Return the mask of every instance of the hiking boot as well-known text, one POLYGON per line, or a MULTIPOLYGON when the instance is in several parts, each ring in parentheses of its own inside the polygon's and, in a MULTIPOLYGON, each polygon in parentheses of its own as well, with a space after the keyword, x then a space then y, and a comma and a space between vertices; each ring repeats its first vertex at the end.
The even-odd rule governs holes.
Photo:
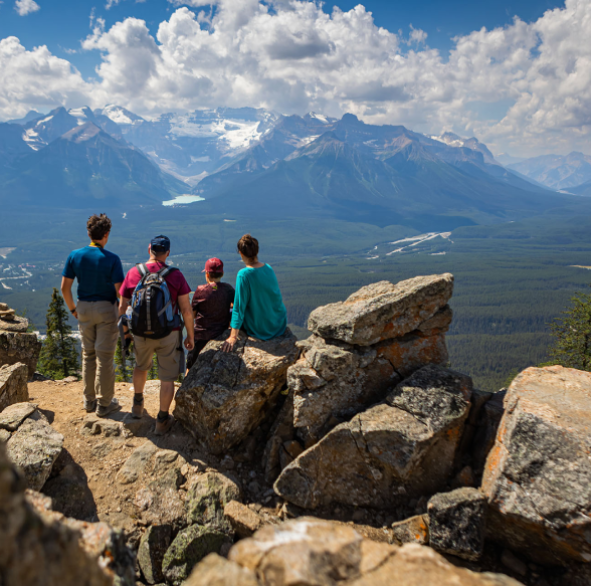
POLYGON ((100 405, 97 407, 96 414, 99 417, 105 417, 111 413, 120 410, 121 406, 116 398, 114 398, 109 405, 105 406, 100 405))
POLYGON ((144 411, 144 399, 142 394, 142 398, 141 402, 136 402, 135 397, 134 395, 134 398, 132 408, 132 417, 140 419, 143 415, 144 411))
POLYGON ((165 435, 171 428, 174 422, 174 417, 169 414, 167 418, 162 422, 157 419, 154 434, 158 436, 165 435))
POLYGON ((97 405, 97 400, 95 399, 90 401, 85 398, 84 401, 84 409, 89 413, 96 411, 97 405))

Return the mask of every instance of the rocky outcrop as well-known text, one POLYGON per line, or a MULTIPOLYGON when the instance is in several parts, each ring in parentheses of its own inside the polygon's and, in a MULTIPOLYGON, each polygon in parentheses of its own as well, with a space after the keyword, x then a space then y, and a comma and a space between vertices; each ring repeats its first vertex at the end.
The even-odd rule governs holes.
POLYGON ((21 363, 14 363, 16 364, 0 366, 0 412, 7 407, 16 403, 26 402, 29 398, 27 382, 28 376, 28 369, 26 365, 21 363))
MULTIPOLYGON (((344 301, 317 308, 309 316, 308 329, 326 339, 333 339, 356 345, 367 346, 373 345, 381 341, 401 337, 410 332, 421 329, 421 325, 433 318, 448 303, 453 291, 453 275, 447 274, 417 277, 393 284, 386 280, 363 287, 344 301)), ((449 324, 448 320, 440 315, 429 329, 440 328, 440 322, 449 324)))
POLYGON ((543 368, 529 368, 516 377, 509 388, 505 400, 505 408, 494 446, 488 457, 484 473, 482 488, 487 496, 491 513, 488 532, 491 537, 543 564, 591 561, 591 460, 589 456, 591 445, 591 428, 589 424, 591 409, 591 373, 556 366, 543 368))
POLYGON ((231 549, 227 560, 214 556, 209 556, 196 566, 186 586, 212 584, 242 586, 320 586, 383 586, 395 584, 399 586, 424 586, 428 584, 453 584, 457 586, 518 586, 519 582, 499 574, 477 574, 466 569, 454 567, 432 549, 414 544, 398 547, 365 539, 350 526, 308 517, 304 517, 276 526, 266 526, 255 533, 253 537, 239 542, 231 549))
POLYGON ((177 392, 174 415, 190 433, 212 453, 220 454, 239 443, 262 422, 276 403, 279 394, 285 386, 287 369, 297 358, 296 338, 287 330, 283 336, 267 341, 262 341, 242 335, 233 352, 225 353, 221 351, 222 339, 210 342, 202 353, 177 392))
POLYGON ((401 380, 389 361, 378 354, 375 348, 355 347, 342 343, 328 343, 323 339, 314 335, 298 345, 302 350, 302 356, 298 362, 288 370, 288 384, 293 393, 293 423, 297 436, 307 446, 313 445, 337 422, 348 419, 370 404, 380 401, 391 388, 401 380))
POLYGON ((0 415, 0 429, 6 432, 5 440, 8 455, 12 462, 22 471, 28 488, 39 491, 48 479, 54 464, 62 450, 64 438, 61 434, 54 430, 43 415, 39 412, 34 404, 26 403, 17 403, 5 409, 0 415))
POLYGON ((310 315, 308 327, 315 334, 299 344, 302 350, 300 360, 288 370, 288 385, 293 394, 293 422, 296 434, 305 447, 310 447, 338 423, 348 419, 368 406, 383 400, 388 391, 403 378, 426 364, 446 364, 448 357, 444 334, 452 320, 452 312, 447 304, 453 291, 453 276, 448 274, 410 279, 396 284, 385 281, 363 287, 345 301, 317 308, 310 315))
POLYGON ((42 344, 38 339, 36 335, 32 333, 27 333, 28 321, 26 318, 15 316, 13 310, 9 310, 5 303, 0 305, 6 309, 0 309, 0 366, 21 363, 25 364, 28 369, 28 374, 27 379, 32 379, 35 372, 38 359, 42 344))
POLYGON ((485 534, 486 497, 477 489, 465 487, 446 493, 435 494, 429 501, 428 506, 430 546, 439 551, 469 560, 477 560, 483 553, 485 534))
POLYGON ((0 445, 0 572, 3 586, 92 586, 133 586, 135 581, 132 555, 125 545, 123 534, 102 523, 90 524, 66 518, 50 510, 47 497, 25 497, 25 484, 23 479, 7 458, 4 446, 0 445))
POLYGON ((311 508, 335 502, 356 506, 391 507, 407 495, 431 494, 442 488, 450 475, 464 423, 469 411, 472 383, 470 377, 436 366, 426 366, 398 385, 385 401, 357 415, 349 422, 338 425, 319 442, 307 450, 283 470, 274 486, 276 492, 290 502, 304 508, 311 508))

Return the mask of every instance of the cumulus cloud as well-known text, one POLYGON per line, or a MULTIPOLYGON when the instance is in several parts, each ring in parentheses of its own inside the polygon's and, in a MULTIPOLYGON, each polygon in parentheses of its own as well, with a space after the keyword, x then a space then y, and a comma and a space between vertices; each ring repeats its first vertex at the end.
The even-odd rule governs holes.
POLYGON ((15 9, 20 16, 25 16, 36 11, 40 10, 40 6, 33 0, 16 0, 15 5, 15 9))
POLYGON ((67 60, 53 56, 45 46, 38 47, 31 51, 25 49, 16 37, 8 37, 0 40, 0 114, 7 118, 13 114, 22 115, 31 109, 39 109, 64 105, 83 105, 88 98, 90 88, 80 75, 67 60))
MULTIPOLYGON (((91 35, 83 42, 83 50, 99 51, 103 59, 96 72, 97 79, 84 81, 68 63, 51 56, 45 48, 44 60, 56 59, 54 66, 60 71, 54 80, 60 102, 77 101, 82 93, 93 107, 115 102, 145 115, 167 111, 220 106, 255 106, 292 114, 313 110, 335 116, 351 111, 369 122, 402 124, 430 134, 450 129, 463 135, 474 134, 495 148, 526 152, 587 148, 591 123, 591 4, 586 0, 566 0, 565 7, 549 11, 532 24, 515 19, 510 25, 492 30, 482 29, 454 39, 454 47, 447 56, 428 46, 426 32, 411 27, 407 37, 376 26, 372 15, 361 4, 346 12, 336 8, 328 15, 320 3, 303 0, 260 1, 256 0, 168 0, 179 7, 152 37, 145 22, 131 17, 106 29, 103 21, 93 19, 91 35)), ((0 115, 39 104, 18 102, 0 82, 0 115)), ((18 45, 29 59, 37 60, 39 48, 28 52, 18 45)), ((42 94, 45 100, 54 86, 49 80, 42 94)), ((34 91, 26 90, 33 100, 34 91)))

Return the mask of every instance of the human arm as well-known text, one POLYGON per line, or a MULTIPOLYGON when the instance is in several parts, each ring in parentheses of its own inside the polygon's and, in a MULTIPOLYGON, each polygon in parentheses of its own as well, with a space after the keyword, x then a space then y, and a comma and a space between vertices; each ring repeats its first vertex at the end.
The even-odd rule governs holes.
POLYGON ((122 284, 122 282, 117 282, 119 283, 115 283, 114 287, 115 289, 117 298, 120 299, 121 297, 119 292, 122 284))
POLYGON ((222 346, 222 351, 227 352, 231 352, 238 340, 239 332, 244 320, 244 317, 247 305, 250 298, 250 290, 245 279, 239 274, 237 279, 235 296, 233 306, 231 324, 231 334, 222 346))
POLYGON ((178 296, 178 305, 185 323, 187 334, 184 345, 187 350, 192 350, 194 346, 194 321, 193 312, 189 298, 189 293, 178 296))
POLYGON ((78 318, 76 307, 72 294, 73 279, 69 278, 63 276, 61 284, 61 292, 65 302, 68 308, 76 319, 78 318))

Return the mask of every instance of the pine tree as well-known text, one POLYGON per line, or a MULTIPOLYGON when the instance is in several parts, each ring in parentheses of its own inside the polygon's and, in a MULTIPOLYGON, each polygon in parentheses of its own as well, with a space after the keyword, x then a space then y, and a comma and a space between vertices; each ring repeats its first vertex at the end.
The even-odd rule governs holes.
POLYGON ((562 313, 561 317, 557 318, 551 325, 554 342, 549 351, 552 360, 544 365, 555 364, 586 371, 591 371, 591 294, 577 293, 571 300, 571 307, 562 313))
POLYGON ((39 360, 39 372, 54 379, 60 379, 70 376, 77 376, 80 369, 76 341, 72 336, 72 329, 68 322, 69 315, 63 299, 56 288, 54 288, 46 317, 46 323, 47 329, 39 360))
POLYGON ((129 348, 125 362, 123 360, 123 356, 121 346, 121 339, 118 338, 115 356, 115 362, 116 382, 129 382, 135 365, 135 359, 133 351, 133 342, 129 348))

